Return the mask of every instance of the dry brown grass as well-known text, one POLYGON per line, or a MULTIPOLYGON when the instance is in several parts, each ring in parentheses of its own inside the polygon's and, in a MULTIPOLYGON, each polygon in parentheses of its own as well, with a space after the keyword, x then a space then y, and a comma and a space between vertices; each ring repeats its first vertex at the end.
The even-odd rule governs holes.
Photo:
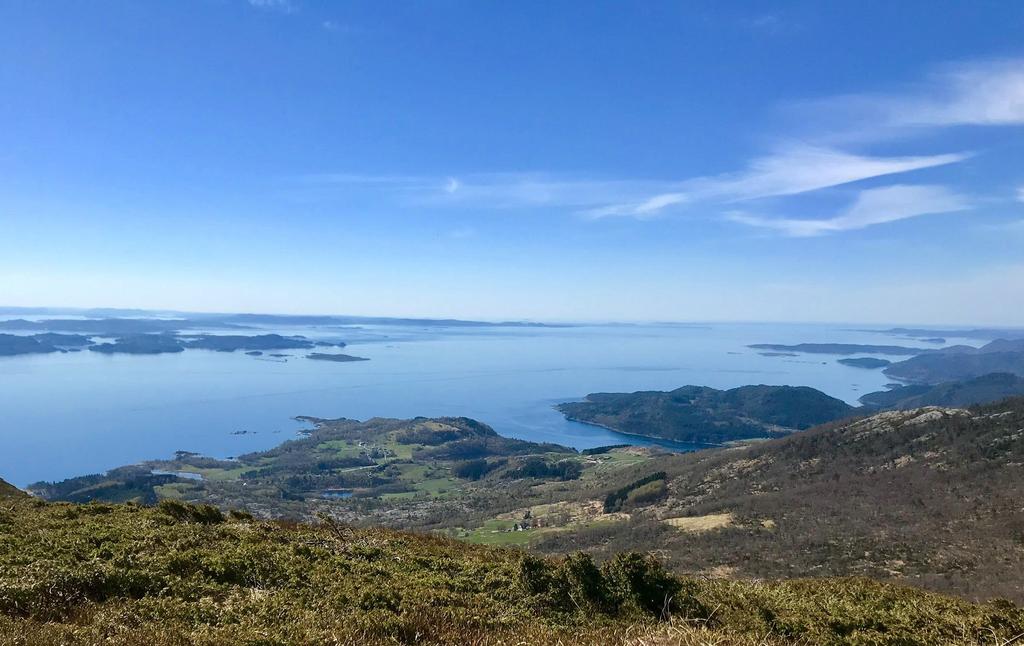
POLYGON ((733 525, 735 521, 733 513, 719 513, 700 516, 669 518, 664 520, 665 523, 677 529, 685 532, 698 533, 724 528, 733 525))

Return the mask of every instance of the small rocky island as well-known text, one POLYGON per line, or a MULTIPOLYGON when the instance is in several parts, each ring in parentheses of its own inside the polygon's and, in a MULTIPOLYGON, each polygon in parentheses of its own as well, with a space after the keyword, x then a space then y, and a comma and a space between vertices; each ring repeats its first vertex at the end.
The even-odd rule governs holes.
POLYGON ((875 369, 887 367, 892 363, 888 360, 870 357, 859 357, 857 358, 848 358, 838 359, 837 362, 843 365, 859 368, 868 369, 875 369))
POLYGON ((344 354, 320 353, 311 353, 305 357, 309 359, 321 361, 340 362, 349 362, 368 361, 368 358, 361 357, 344 354))

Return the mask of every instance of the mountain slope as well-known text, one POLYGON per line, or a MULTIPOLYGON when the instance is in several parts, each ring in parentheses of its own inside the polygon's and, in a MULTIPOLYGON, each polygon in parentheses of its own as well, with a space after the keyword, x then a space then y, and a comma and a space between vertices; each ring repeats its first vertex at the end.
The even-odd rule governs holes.
POLYGON ((0 498, 24 497, 26 494, 12 485, 1 479, 0 480, 0 498))
POLYGON ((969 410, 932 408, 882 413, 857 421, 832 424, 782 438, 736 448, 661 457, 640 464, 608 484, 606 492, 650 473, 664 472, 664 495, 652 503, 637 505, 624 522, 566 535, 552 535, 534 546, 549 551, 587 548, 600 553, 639 543, 669 555, 671 565, 679 571, 766 577, 862 574, 980 598, 1003 596, 1024 602, 1024 410, 1024 397, 969 410))
POLYGON ((774 386, 759 385, 742 387, 724 391, 702 386, 686 386, 669 392, 649 391, 630 393, 597 393, 588 395, 584 401, 561 404, 557 408, 570 419, 600 425, 622 432, 684 442, 714 444, 737 440, 764 437, 778 437, 794 430, 802 429, 849 415, 854 409, 844 402, 808 387, 774 386))
POLYGON ((131 505, 72 505, 23 500, 0 508, 0 644, 144 644, 148 646, 260 644, 579 644, 584 645, 697 644, 941 644, 1005 643, 1024 630, 1024 612, 1006 603, 977 605, 908 588, 855 579, 762 583, 680 580, 666 574, 651 558, 624 554, 599 567, 583 554, 552 562, 514 550, 480 548, 445 539, 376 529, 356 530, 332 522, 313 526, 255 521, 241 514, 225 516, 214 508, 165 502, 155 509, 131 505))

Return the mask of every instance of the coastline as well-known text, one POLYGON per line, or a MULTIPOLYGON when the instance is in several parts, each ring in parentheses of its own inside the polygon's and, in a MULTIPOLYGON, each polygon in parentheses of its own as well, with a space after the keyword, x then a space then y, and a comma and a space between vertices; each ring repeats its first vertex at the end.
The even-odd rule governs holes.
POLYGON ((644 434, 627 432, 600 423, 580 419, 567 414, 558 409, 558 404, 551 406, 556 410, 568 421, 579 423, 604 429, 611 432, 624 436, 642 438, 656 443, 660 442, 670 445, 697 447, 699 448, 690 448, 683 452, 690 452, 707 448, 723 448, 728 446, 728 444, 720 443, 694 442, 688 442, 644 434))

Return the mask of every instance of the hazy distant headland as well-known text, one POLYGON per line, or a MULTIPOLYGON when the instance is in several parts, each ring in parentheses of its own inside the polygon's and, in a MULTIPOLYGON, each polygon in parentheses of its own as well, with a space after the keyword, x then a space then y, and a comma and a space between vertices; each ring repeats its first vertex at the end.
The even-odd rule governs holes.
POLYGON ((836 355, 867 353, 872 354, 899 355, 916 355, 929 349, 890 345, 855 344, 845 343, 804 343, 788 345, 784 344, 760 343, 748 345, 748 347, 759 350, 764 350, 776 352, 786 352, 824 354, 838 354, 836 355))
POLYGON ((943 382, 972 379, 993 373, 1007 373, 1024 377, 1024 339, 1011 340, 999 339, 978 348, 970 346, 955 346, 927 352, 889 366, 884 370, 885 374, 900 380, 914 383, 935 384, 943 382))
POLYGON ((978 328, 956 329, 909 328, 898 327, 881 330, 864 329, 856 331, 900 336, 904 336, 924 342, 935 343, 945 343, 945 337, 954 337, 987 340, 1024 338, 1024 328, 978 328))

